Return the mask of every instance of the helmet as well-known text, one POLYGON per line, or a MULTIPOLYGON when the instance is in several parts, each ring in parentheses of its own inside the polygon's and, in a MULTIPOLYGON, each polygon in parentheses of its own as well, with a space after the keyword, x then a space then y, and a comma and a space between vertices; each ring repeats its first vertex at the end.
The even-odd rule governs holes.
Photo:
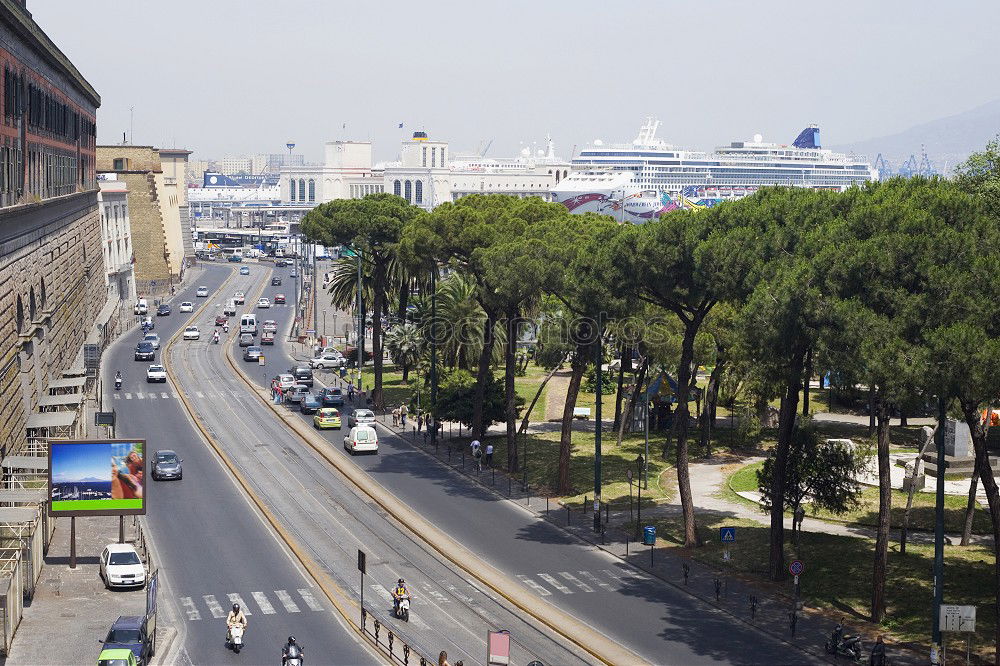
POLYGON ((290 645, 294 645, 296 644, 296 640, 295 637, 290 635, 288 638, 288 644, 290 645))
POLYGON ((401 577, 397 582, 398 585, 404 585, 405 583, 403 579, 401 577))
POLYGON ((240 607, 238 603, 234 603, 232 607, 233 612, 238 612, 240 611, 240 607))

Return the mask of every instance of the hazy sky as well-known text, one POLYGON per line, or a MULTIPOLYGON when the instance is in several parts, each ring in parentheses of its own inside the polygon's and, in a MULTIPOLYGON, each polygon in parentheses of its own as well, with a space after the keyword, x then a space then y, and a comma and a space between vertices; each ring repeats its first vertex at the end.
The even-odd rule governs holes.
POLYGON ((664 121, 659 134, 675 144, 703 149, 761 132, 767 140, 790 142, 807 123, 819 123, 825 144, 839 144, 891 133, 924 121, 966 110, 999 96, 1000 57, 995 38, 1000 19, 1000 2, 960 0, 714 1, 533 0, 424 2, 312 0, 121 0, 96 3, 77 0, 27 0, 35 19, 102 95, 97 137, 102 143, 120 142, 133 106, 135 143, 188 147, 201 158, 256 152, 281 152, 290 139, 309 161, 321 159, 323 141, 337 139, 374 140, 377 159, 395 158, 401 133, 419 129, 451 142, 454 152, 473 151, 492 138, 491 156, 507 156, 551 133, 559 154, 568 158, 574 146, 600 138, 606 141, 632 140, 643 118, 650 113, 664 121))

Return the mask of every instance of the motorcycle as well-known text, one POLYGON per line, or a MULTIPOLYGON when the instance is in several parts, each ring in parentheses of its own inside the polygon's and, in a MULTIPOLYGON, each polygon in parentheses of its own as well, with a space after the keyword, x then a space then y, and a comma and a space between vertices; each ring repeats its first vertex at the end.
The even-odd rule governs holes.
POLYGON ((394 614, 396 618, 401 619, 405 622, 408 622, 409 617, 410 601, 409 595, 404 595, 396 599, 394 614))
POLYGON ((115 378, 114 382, 114 386, 115 390, 120 390, 122 386, 122 379, 120 378, 115 378))
POLYGON ((289 648, 283 659, 283 666, 303 666, 303 651, 296 645, 289 648))
POLYGON ((244 627, 239 624, 229 625, 227 636, 227 647, 230 647, 234 652, 238 654, 242 648, 243 642, 244 627))
POLYGON ((856 662, 860 663, 862 658, 862 645, 860 636, 849 637, 844 635, 844 630, 842 625, 838 624, 829 638, 825 641, 825 648, 827 653, 835 656, 840 656, 847 657, 856 662))
POLYGON ((212 340, 213 344, 218 344, 220 339, 218 334, 214 334, 212 340))

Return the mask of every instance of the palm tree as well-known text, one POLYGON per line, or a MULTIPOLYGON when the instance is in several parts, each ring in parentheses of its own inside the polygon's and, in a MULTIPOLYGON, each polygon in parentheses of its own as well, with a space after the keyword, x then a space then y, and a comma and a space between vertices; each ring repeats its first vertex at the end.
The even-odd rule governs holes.
POLYGON ((411 368, 417 365, 421 356, 424 340, 419 328, 415 324, 409 323, 395 325, 389 329, 385 338, 386 349, 395 364, 402 368, 402 379, 405 384, 408 380, 408 375, 411 368))

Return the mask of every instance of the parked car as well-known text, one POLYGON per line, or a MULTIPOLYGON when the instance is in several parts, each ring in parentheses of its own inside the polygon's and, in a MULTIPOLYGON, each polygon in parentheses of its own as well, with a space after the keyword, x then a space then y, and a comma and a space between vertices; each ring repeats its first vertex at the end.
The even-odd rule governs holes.
POLYGON ((275 295, 274 299, 274 303, 277 304, 285 304, 286 302, 286 298, 284 294, 280 293, 275 295))
POLYGON ((160 339, 158 334, 152 333, 148 333, 143 337, 143 341, 148 342, 153 346, 154 350, 160 350, 160 339))
POLYGON ((322 408, 322 403, 318 397, 311 391, 303 395, 302 399, 299 401, 300 411, 304 414, 311 414, 322 408))
POLYGON ((275 320, 265 320, 262 324, 262 330, 266 332, 277 332, 277 324, 275 320))
POLYGON ((182 461, 173 450, 161 449, 163 450, 156 450, 151 473, 154 480, 182 479, 183 474, 181 465, 182 461))
POLYGON ((295 378, 297 383, 303 384, 307 386, 312 387, 314 383, 312 369, 306 366, 294 366, 289 371, 295 378))
POLYGON ((282 282, 280 277, 274 276, 276 277, 272 277, 271 282, 271 286, 281 286, 282 282))
POLYGON ((162 304, 158 306, 157 311, 157 316, 167 316, 171 314, 171 306, 168 304, 162 304))
POLYGON ((343 355, 338 352, 326 352, 315 358, 309 360, 310 367, 316 369, 321 369, 335 367, 341 367, 345 366, 347 362, 343 355))
POLYGON ((215 326, 222 326, 228 323, 228 317, 220 315, 215 318, 215 326))
POLYGON ((299 403, 306 394, 310 393, 309 387, 301 384, 294 384, 285 391, 285 401, 292 403, 299 403))
POLYGON ((262 333, 260 343, 262 345, 275 345, 275 333, 271 331, 266 331, 262 333))
POLYGON ((348 425, 353 428, 360 425, 371 424, 375 424, 375 415, 372 410, 364 409, 356 409, 348 416, 348 425))
POLYGON ((146 582, 146 569, 132 544, 122 543, 116 543, 107 545, 102 552, 99 569, 99 574, 102 580, 108 588, 142 588, 146 582))
POLYGON ((182 336, 184 340, 200 340, 200 329, 196 326, 192 325, 185 328, 182 336))
POLYGON ((344 399, 342 391, 340 388, 335 388, 329 387, 321 389, 318 395, 324 407, 330 406, 332 407, 344 405, 344 399))
POLYGON ((298 277, 297 271, 293 270, 289 273, 289 277, 291 278, 295 278, 298 277))
POLYGON ((342 426, 342 419, 339 411, 334 408, 324 407, 317 410, 313 420, 313 424, 316 429, 326 429, 333 428, 340 429, 342 426))
POLYGON ((148 664, 153 652, 153 637, 149 634, 145 616, 120 616, 113 624, 103 642, 105 651, 116 649, 127 649, 132 652, 137 662, 142 665, 148 664))
POLYGON ((134 355, 134 361, 153 361, 155 358, 155 351, 151 343, 143 341, 138 343, 134 355))
POLYGON ((250 275, 250 270, 248 266, 242 266, 239 271, 240 275, 250 275))
POLYGON ((279 374, 276 378, 281 389, 285 391, 295 385, 295 381, 294 377, 290 374, 279 374))
POLYGON ((271 305, 269 299, 265 297, 258 298, 257 309, 265 309, 270 308, 271 305))
POLYGON ((279 259, 275 261, 275 267, 280 268, 287 266, 287 262, 281 259, 279 259))
POLYGON ((378 452, 378 437, 374 428, 370 426, 363 426, 353 427, 345 438, 344 443, 344 448, 353 455, 359 452, 378 452))
POLYGON ((209 292, 207 286, 199 286, 196 291, 196 297, 207 297, 209 292))
POLYGON ((103 649, 98 657, 97 666, 140 666, 132 650, 126 649, 110 648, 112 649, 103 649))
POLYGON ((257 361, 262 354, 262 350, 261 347, 254 345, 245 348, 243 354, 243 361, 257 361))
POLYGON ((167 380, 167 375, 164 366, 155 364, 148 367, 146 373, 146 379, 148 383, 159 382, 165 383, 167 380))
POLYGON ((253 338, 254 336, 250 333, 241 333, 239 340, 239 347, 248 347, 253 344, 253 338))
POLYGON ((189 302, 183 302, 180 304, 179 311, 182 313, 188 313, 193 312, 193 303, 189 302))
POLYGON ((241 262, 242 260, 242 256, 237 254, 233 254, 228 257, 228 261, 231 262, 241 262))
POLYGON ((233 299, 236 305, 245 305, 245 293, 242 291, 235 291, 233 299))

